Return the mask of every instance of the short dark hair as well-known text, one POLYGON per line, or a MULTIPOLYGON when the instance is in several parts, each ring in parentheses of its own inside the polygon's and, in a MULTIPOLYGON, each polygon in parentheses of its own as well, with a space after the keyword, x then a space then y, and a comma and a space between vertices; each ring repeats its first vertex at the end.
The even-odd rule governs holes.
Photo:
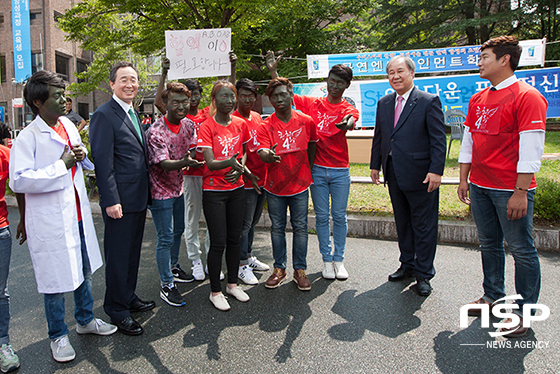
POLYGON ((125 61, 119 61, 111 66, 110 73, 110 80, 113 84, 115 82, 117 74, 117 71, 121 68, 130 67, 134 69, 138 78, 138 72, 137 70, 132 63, 125 61))
POLYGON ((333 74, 341 78, 347 82, 348 83, 352 82, 353 77, 353 73, 351 68, 346 65, 342 64, 336 64, 338 65, 334 65, 330 70, 328 75, 333 74))
POLYGON ((68 103, 72 103, 72 99, 70 97, 66 97, 66 102, 68 103))
POLYGON ((242 89, 247 90, 251 92, 252 92, 256 97, 258 93, 256 84, 251 80, 247 78, 242 78, 237 81, 236 86, 237 92, 238 92, 242 89))
POLYGON ((499 59, 506 54, 510 56, 510 66, 514 72, 517 69, 522 51, 522 47, 519 44, 518 39, 514 36, 499 36, 491 39, 482 44, 481 51, 483 51, 488 48, 491 48, 497 59, 499 59))
POLYGON ((45 70, 41 70, 33 74, 27 81, 24 88, 23 94, 26 102, 36 116, 39 114, 39 109, 34 105, 33 101, 38 100, 43 103, 49 99, 49 86, 51 86, 65 89, 65 85, 63 79, 56 74, 45 70))
POLYGON ((194 91, 196 90, 202 93, 203 89, 199 82, 197 80, 191 79, 189 79, 182 82, 190 91, 194 91))
POLYGON ((191 94, 189 90, 184 84, 175 82, 169 82, 167 85, 166 89, 163 91, 161 96, 164 103, 166 104, 170 93, 182 93, 186 95, 186 96, 190 98, 191 94))
POLYGON ((276 88, 277 88, 281 86, 286 86, 287 89, 290 94, 293 94, 293 86, 292 82, 288 79, 284 77, 279 77, 272 79, 269 83, 266 89, 266 94, 269 98, 272 95, 276 88))

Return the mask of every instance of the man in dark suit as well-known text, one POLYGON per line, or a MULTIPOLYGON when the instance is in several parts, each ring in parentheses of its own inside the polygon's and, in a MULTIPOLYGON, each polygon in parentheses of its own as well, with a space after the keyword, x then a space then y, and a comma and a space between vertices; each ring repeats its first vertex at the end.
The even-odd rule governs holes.
POLYGON ((422 296, 429 296, 432 290, 429 280, 436 274, 433 264, 437 241, 439 190, 445 162, 446 142, 445 129, 441 104, 438 96, 421 91, 414 86, 415 65, 412 59, 400 56, 389 60, 386 69, 390 85, 396 91, 381 98, 378 102, 375 132, 372 145, 370 166, 373 183, 380 184, 379 171, 382 164, 385 180, 388 184, 397 229, 401 266, 397 271, 389 276, 389 281, 397 281, 417 275, 417 292, 422 296))
POLYGON ((135 292, 147 206, 150 200, 147 150, 138 115, 131 105, 138 90, 138 73, 131 63, 122 61, 112 66, 110 74, 110 85, 113 91, 113 98, 96 110, 91 119, 90 130, 90 138, 92 154, 96 165, 96 176, 105 228, 104 239, 104 247, 106 266, 106 292, 104 304, 105 311, 121 332, 131 335, 140 335, 143 331, 143 327, 131 317, 131 312, 138 312, 152 309, 156 304, 152 301, 146 302, 139 299, 135 292))

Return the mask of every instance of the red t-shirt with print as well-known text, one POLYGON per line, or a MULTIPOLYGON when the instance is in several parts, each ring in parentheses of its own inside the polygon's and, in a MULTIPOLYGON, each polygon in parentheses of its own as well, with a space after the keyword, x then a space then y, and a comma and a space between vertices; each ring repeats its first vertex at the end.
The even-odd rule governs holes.
POLYGON ((334 168, 349 168, 348 146, 346 138, 346 131, 342 131, 334 125, 340 123, 345 116, 349 114, 353 116, 356 122, 359 117, 359 111, 345 100, 337 104, 330 104, 325 96, 321 98, 317 97, 294 95, 294 100, 295 108, 312 117, 316 126, 316 131, 320 141, 318 142, 316 155, 315 164, 320 166, 334 168))
MULTIPOLYGON (((209 116, 209 111, 210 107, 208 106, 203 109, 198 111, 197 115, 194 116, 189 114, 188 113, 183 121, 185 121, 188 119, 192 121, 193 130, 194 134, 194 142, 191 146, 191 150, 192 149, 197 147, 197 136, 201 125, 209 116)), ((206 165, 198 168, 188 168, 184 171, 184 175, 202 176, 206 165)), ((200 161, 204 161, 202 154, 202 152, 197 149, 196 154, 196 160, 200 161)))
MULTIPOLYGON (((470 100, 466 123, 472 136, 473 143, 470 182, 482 187, 505 190, 514 190, 517 182, 517 164, 519 160, 519 132, 534 130, 546 130, 546 113, 548 104, 545 98, 533 87, 521 81, 519 81, 506 88, 494 91, 488 88, 474 95, 470 100)), ((534 176, 529 188, 536 188, 536 183, 534 176)))
MULTIPOLYGON (((70 144, 69 137, 63 125, 59 120, 58 123, 57 127, 53 127, 53 128, 58 135, 68 144, 69 149, 72 149, 72 145, 70 144)), ((80 202, 78 194, 76 189, 74 185, 77 211, 78 222, 82 220, 80 202)), ((72 179, 73 184, 76 171, 76 166, 71 167, 72 179)))
MULTIPOLYGON (((262 162, 257 152, 260 144, 257 137, 258 128, 264 124, 264 123, 259 113, 251 111, 250 115, 250 119, 243 118, 236 109, 232 115, 243 119, 246 123, 251 139, 246 145, 247 156, 246 165, 250 172, 260 178, 257 184, 259 187, 263 187, 265 182, 267 166, 264 162, 262 162)), ((245 189, 253 189, 253 186, 249 179, 244 176, 245 185, 245 189)))
MULTIPOLYGON (((227 160, 237 153, 239 162, 243 155, 243 144, 247 143, 250 139, 250 135, 245 121, 235 116, 231 116, 231 123, 227 126, 223 126, 217 123, 213 117, 208 118, 201 126, 198 135, 198 148, 202 150, 204 148, 209 148, 213 151, 215 160, 227 160)), ((211 170, 206 167, 203 176, 203 190, 208 191, 228 191, 243 187, 244 183, 241 177, 233 184, 225 180, 225 176, 232 168, 227 168, 216 170, 211 170)))
POLYGON ((271 193, 282 196, 289 196, 298 194, 307 189, 312 182, 311 171, 308 159, 307 150, 309 142, 317 142, 318 139, 313 119, 307 115, 297 111, 292 111, 292 117, 288 123, 281 122, 274 113, 265 120, 265 124, 259 128, 257 136, 260 144, 259 149, 271 149, 272 145, 277 144, 275 151, 281 158, 281 163, 267 163, 267 174, 264 189, 271 193))

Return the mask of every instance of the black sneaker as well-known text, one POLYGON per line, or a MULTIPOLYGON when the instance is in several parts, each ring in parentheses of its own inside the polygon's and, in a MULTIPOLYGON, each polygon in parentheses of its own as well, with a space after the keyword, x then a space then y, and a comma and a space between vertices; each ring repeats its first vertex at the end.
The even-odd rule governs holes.
POLYGON ((178 264, 171 270, 174 278, 174 282, 181 283, 189 283, 194 281, 194 278, 192 274, 188 274, 182 270, 179 264, 178 264))
POLYGON ((170 283, 170 284, 162 287, 160 291, 160 297, 167 303, 172 306, 180 307, 185 305, 185 303, 182 296, 174 284, 175 283, 170 283))

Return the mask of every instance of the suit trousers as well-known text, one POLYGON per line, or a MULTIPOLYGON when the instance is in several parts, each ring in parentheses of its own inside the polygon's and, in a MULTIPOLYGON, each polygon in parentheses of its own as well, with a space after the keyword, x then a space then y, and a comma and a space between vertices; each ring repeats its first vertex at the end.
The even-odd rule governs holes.
POLYGON ((396 223, 400 253, 400 263, 406 268, 413 269, 420 278, 431 279, 436 274, 433 264, 437 245, 438 227, 439 188, 435 191, 427 193, 427 183, 423 189, 411 191, 403 191, 399 186, 395 174, 391 156, 387 161, 387 170, 385 174, 388 185, 396 223))
POLYGON ((113 219, 107 216, 105 209, 102 209, 105 226, 104 241, 104 252, 106 265, 106 290, 104 304, 104 310, 113 322, 119 322, 130 316, 129 308, 138 298, 135 293, 146 215, 146 209, 139 212, 124 213, 122 219, 113 219))

